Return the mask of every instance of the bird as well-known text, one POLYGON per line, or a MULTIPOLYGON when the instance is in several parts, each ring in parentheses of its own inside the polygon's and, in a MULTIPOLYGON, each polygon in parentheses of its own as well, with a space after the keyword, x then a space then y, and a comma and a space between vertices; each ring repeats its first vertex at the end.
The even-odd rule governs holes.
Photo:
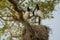
POLYGON ((34 17, 35 15, 35 23, 38 23, 39 26, 41 23, 41 18, 45 17, 43 15, 43 13, 40 9, 38 4, 37 3, 33 11, 34 16, 33 14, 34 17), (38 21, 36 20, 38 17, 38 21))
POLYGON ((39 8, 38 3, 35 8, 35 11, 34 15, 39 17, 42 18, 43 18, 43 13, 39 8))
POLYGON ((30 8, 28 6, 27 9, 23 15, 24 20, 27 20, 29 18, 30 14, 30 8))

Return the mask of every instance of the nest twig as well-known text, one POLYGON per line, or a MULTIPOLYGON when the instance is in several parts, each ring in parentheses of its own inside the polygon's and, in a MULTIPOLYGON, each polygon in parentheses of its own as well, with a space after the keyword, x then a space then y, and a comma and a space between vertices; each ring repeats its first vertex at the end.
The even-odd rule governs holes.
POLYGON ((27 29, 29 28, 24 27, 22 33, 22 38, 21 36, 22 40, 48 40, 49 36, 49 32, 50 28, 48 28, 48 27, 43 25, 37 26, 36 25, 31 28, 34 30, 34 35, 27 29))

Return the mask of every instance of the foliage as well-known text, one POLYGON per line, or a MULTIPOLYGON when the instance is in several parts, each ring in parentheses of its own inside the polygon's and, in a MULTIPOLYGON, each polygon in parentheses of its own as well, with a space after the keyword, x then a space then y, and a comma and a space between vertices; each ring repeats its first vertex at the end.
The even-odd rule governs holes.
POLYGON ((7 23, 6 21, 3 28, 0 28, 0 32, 4 33, 5 30, 9 28, 9 25, 7 23))

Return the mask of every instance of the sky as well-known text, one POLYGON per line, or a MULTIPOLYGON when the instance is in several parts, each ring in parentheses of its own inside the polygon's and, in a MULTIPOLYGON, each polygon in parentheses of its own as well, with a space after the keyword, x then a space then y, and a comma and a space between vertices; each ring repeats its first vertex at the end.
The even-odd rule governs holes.
MULTIPOLYGON (((48 26, 52 29, 52 31, 49 36, 49 40, 60 40, 60 34, 59 36, 60 32, 60 3, 56 5, 55 8, 55 9, 52 13, 54 17, 53 19, 48 19, 42 20, 42 24, 48 26)), ((1 27, 2 23, 1 25, 0 23, 0 29, 1 27)))
POLYGON ((51 29, 52 30, 49 36, 50 36, 49 39, 50 40, 60 40, 60 3, 56 5, 55 8, 55 9, 52 13, 54 17, 53 19, 48 19, 42 20, 42 24, 45 25, 49 26, 51 29))

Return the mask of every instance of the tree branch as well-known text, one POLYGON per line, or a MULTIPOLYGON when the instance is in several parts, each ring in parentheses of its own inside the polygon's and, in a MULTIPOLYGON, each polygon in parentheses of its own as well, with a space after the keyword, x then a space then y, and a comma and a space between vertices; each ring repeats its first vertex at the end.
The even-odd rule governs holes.
MULTIPOLYGON (((16 11, 21 13, 22 12, 21 7, 19 10, 18 5, 19 0, 8 0, 9 2, 13 4, 14 8, 16 11)), ((26 0, 24 0, 19 4, 21 4, 26 0)))
POLYGON ((24 0, 19 4, 21 5, 25 0, 24 0))
POLYGON ((17 11, 19 16, 20 20, 23 20, 23 9, 22 11, 20 7, 20 10, 18 7, 18 3, 16 3, 20 0, 8 0, 9 2, 13 4, 15 12, 16 11, 17 11))
POLYGON ((16 15, 6 15, 8 16, 4 15, 0 15, 0 18, 5 21, 14 21, 14 20, 18 21, 19 20, 16 15), (7 19, 2 18, 4 17, 9 18, 9 20, 7 19))
POLYGON ((1 17, 0 17, 2 20, 7 21, 14 21, 12 20, 8 20, 1 17))
POLYGON ((0 17, 12 17, 12 15, 8 16, 10 15, 4 16, 6 15, 0 15, 0 17))

